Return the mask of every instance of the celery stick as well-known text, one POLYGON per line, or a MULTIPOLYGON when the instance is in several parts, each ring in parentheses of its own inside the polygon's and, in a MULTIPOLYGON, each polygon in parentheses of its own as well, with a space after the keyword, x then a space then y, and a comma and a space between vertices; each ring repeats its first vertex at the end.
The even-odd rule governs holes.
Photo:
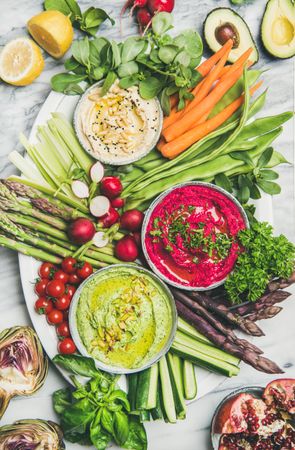
POLYGON ((50 187, 50 186, 47 182, 40 174, 31 163, 24 158, 16 151, 14 151, 9 154, 8 159, 24 176, 33 180, 37 183, 41 184, 45 186, 50 187))

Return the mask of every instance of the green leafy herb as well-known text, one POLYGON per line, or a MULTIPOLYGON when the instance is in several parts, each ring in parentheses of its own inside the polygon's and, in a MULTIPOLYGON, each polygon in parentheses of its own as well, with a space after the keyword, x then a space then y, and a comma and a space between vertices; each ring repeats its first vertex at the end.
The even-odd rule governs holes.
POLYGON ((232 303, 239 303, 246 300, 254 301, 262 296, 270 279, 278 277, 288 278, 294 269, 295 257, 295 247, 286 237, 282 235, 275 237, 271 226, 267 223, 253 222, 251 229, 241 230, 238 235, 238 240, 244 249, 239 255, 233 272, 228 278, 225 284, 225 288, 232 303))
POLYGON ((54 359, 55 363, 71 372, 75 388, 72 390, 68 388, 56 391, 53 395, 53 403, 54 409, 61 419, 61 425, 65 438, 71 442, 87 445, 93 444, 98 450, 105 450, 113 440, 119 445, 127 449, 138 450, 147 450, 147 439, 144 427, 135 417, 130 415, 130 407, 126 393, 117 387, 117 377, 103 372, 97 369, 92 359, 77 355, 57 355, 54 359), (76 374, 89 378, 83 384, 75 378, 76 374))

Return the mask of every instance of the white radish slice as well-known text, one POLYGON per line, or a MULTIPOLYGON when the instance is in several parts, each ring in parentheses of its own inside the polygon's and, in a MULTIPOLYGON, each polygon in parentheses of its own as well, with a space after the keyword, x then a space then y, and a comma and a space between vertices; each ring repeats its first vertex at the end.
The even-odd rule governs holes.
POLYGON ((73 180, 71 186, 72 190, 75 196, 82 199, 83 198, 88 198, 89 196, 89 189, 86 183, 82 181, 78 180, 73 180))
POLYGON ((98 161, 91 166, 89 174, 90 174, 90 177, 93 182, 98 183, 100 182, 104 175, 104 168, 102 164, 98 161))
POLYGON ((94 245, 99 248, 105 247, 108 244, 109 240, 108 236, 105 235, 105 232, 101 231, 95 233, 92 240, 94 245))
POLYGON ((92 198, 90 202, 89 207, 91 214, 96 217, 101 217, 105 215, 109 210, 110 206, 110 202, 108 198, 104 196, 97 196, 93 198, 92 198))

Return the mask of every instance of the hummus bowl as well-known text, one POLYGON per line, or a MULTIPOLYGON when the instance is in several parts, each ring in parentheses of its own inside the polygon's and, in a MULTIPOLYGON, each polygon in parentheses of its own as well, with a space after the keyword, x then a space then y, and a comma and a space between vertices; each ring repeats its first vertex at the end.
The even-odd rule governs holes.
POLYGON ((134 373, 146 369, 156 362, 169 350, 175 335, 177 324, 177 314, 173 297, 166 285, 154 274, 150 271, 137 265, 116 264, 97 271, 84 281, 79 287, 74 295, 70 308, 69 321, 71 334, 80 353, 84 356, 92 357, 98 367, 105 371, 120 374, 134 373))
POLYGON ((152 270, 168 284, 183 289, 201 291, 212 289, 224 283, 227 277, 232 270, 241 249, 235 237, 240 230, 250 227, 244 210, 238 201, 230 194, 221 188, 209 183, 197 182, 190 182, 177 185, 165 192, 155 199, 146 213, 142 229, 142 248, 147 261, 152 270))
POLYGON ((146 100, 140 96, 138 87, 134 86, 127 89, 120 88, 118 81, 114 83, 106 94, 102 95, 102 87, 103 81, 99 81, 86 90, 78 102, 74 112, 73 124, 78 139, 84 150, 94 158, 106 164, 117 165, 124 165, 132 163, 147 155, 155 146, 159 140, 163 119, 163 115, 159 100, 155 98, 146 100))

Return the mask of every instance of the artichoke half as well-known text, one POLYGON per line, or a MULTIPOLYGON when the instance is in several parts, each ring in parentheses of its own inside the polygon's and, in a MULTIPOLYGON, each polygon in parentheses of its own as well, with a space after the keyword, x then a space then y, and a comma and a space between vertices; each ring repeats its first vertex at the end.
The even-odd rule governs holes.
POLYGON ((15 422, 12 424, 0 427, 0 450, 61 450, 66 449, 62 440, 62 433, 60 427, 56 424, 54 422, 36 419, 37 420, 22 420, 15 422))
POLYGON ((40 342, 34 330, 30 327, 17 326, 3 330, 0 334, 0 420, 3 415, 12 397, 32 394, 42 386, 45 380, 48 369, 48 361, 44 353, 40 342))

